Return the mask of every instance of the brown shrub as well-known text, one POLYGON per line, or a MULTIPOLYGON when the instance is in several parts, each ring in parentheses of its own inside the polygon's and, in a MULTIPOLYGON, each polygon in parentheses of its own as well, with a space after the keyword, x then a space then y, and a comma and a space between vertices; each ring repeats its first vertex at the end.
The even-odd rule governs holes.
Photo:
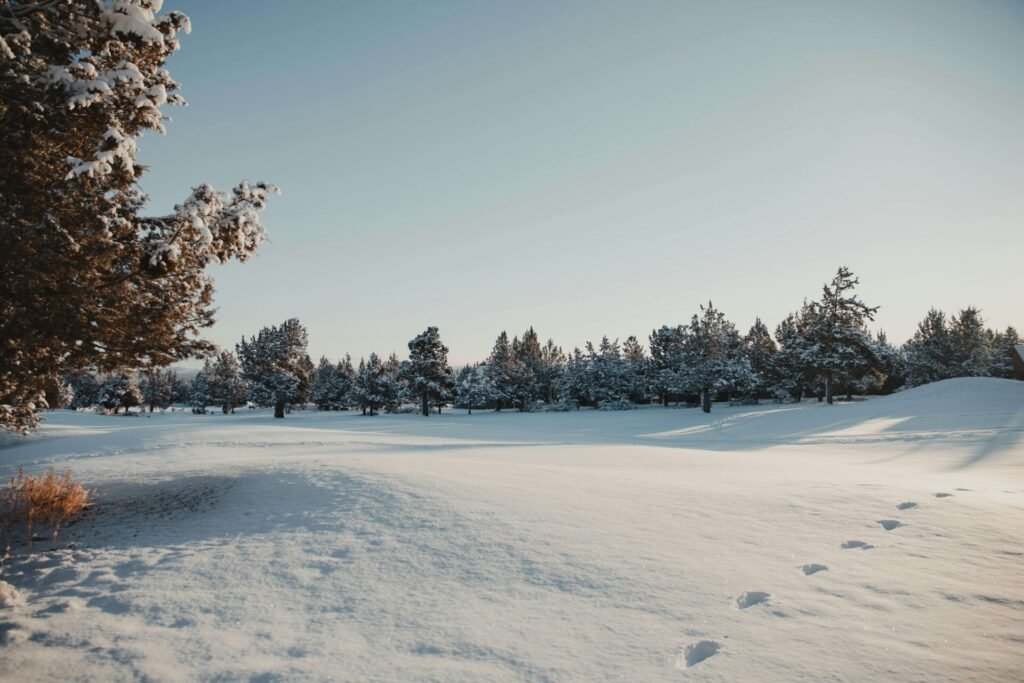
POLYGON ((88 502, 89 492, 78 483, 73 481, 72 471, 68 469, 59 477, 51 467, 39 476, 27 475, 22 468, 17 475, 11 478, 9 486, 3 495, 8 523, 25 523, 29 541, 31 545, 33 525, 38 522, 44 523, 52 529, 54 538, 57 536, 60 526, 82 511, 88 502))

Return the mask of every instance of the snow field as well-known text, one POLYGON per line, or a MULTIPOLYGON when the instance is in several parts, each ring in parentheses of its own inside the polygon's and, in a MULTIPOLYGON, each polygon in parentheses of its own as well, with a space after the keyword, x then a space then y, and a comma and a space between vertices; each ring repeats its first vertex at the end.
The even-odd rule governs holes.
POLYGON ((0 468, 70 466, 96 493, 96 508, 55 542, 20 548, 2 574, 19 595, 0 610, 0 676, 13 680, 684 680, 1017 680, 1024 665, 1024 422, 1024 383, 996 380, 954 380, 852 405, 715 407, 713 414, 656 408, 621 413, 515 414, 362 417, 354 414, 294 413, 277 422, 260 412, 223 416, 162 415, 128 419, 56 411, 38 436, 0 449, 0 468))

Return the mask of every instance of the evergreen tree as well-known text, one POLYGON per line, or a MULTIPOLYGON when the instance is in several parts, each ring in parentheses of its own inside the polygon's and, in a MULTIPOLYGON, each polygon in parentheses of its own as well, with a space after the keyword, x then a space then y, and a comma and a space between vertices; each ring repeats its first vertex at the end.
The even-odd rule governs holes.
POLYGON ((991 370, 993 359, 990 335, 986 329, 980 311, 972 306, 960 311, 950 322, 950 333, 953 349, 952 360, 955 376, 968 377, 987 376, 991 370))
POLYGON ((170 404, 171 396, 170 376, 159 368, 147 368, 141 372, 140 390, 143 404, 147 406, 151 414, 156 407, 165 408, 170 404))
POLYGON ((743 341, 744 355, 749 361, 752 371, 756 376, 755 397, 760 398, 767 398, 769 394, 770 372, 773 358, 778 349, 767 327, 758 316, 743 341))
POLYGON ((578 407, 584 405, 590 405, 590 398, 587 360, 577 346, 568 357, 561 375, 558 390, 562 401, 568 405, 578 407))
POLYGON ((776 327, 775 338, 778 343, 777 351, 771 358, 769 365, 769 383, 771 392, 779 402, 789 399, 800 402, 808 388, 814 384, 816 373, 814 366, 814 345, 808 335, 816 313, 815 307, 806 300, 800 310, 790 314, 776 327))
POLYGON ((649 365, 647 382, 649 390, 660 398, 662 405, 667 407, 672 397, 677 399, 684 390, 682 373, 684 361, 683 341, 685 336, 682 326, 671 327, 663 326, 657 330, 653 330, 649 338, 651 361, 649 365))
POLYGON ((339 367, 330 362, 326 357, 321 357, 310 386, 310 399, 317 406, 318 410, 338 410, 343 406, 350 388, 348 384, 344 379, 339 367))
POLYGON ((45 407, 45 391, 62 375, 92 368, 102 371, 158 366, 213 349, 196 335, 213 323, 212 286, 206 267, 235 259, 245 261, 266 237, 259 215, 273 186, 243 182, 229 195, 202 184, 167 216, 140 216, 146 198, 138 183, 147 168, 136 161, 136 139, 146 130, 164 132, 163 105, 185 103, 164 63, 179 47, 177 33, 189 28, 188 18, 177 11, 155 16, 160 3, 149 0, 64 0, 0 3, 0 253, 0 427, 25 431, 36 426, 38 410, 45 407))
POLYGON ((549 338, 546 343, 541 349, 540 362, 539 366, 535 371, 535 378, 539 395, 546 403, 551 404, 556 400, 557 390, 566 361, 566 357, 561 348, 555 345, 554 340, 549 338))
POLYGON ((1014 327, 1008 326, 1004 332, 992 332, 990 346, 992 350, 992 364, 989 372, 990 376, 1010 379, 1014 378, 1013 358, 1016 353, 1015 347, 1021 344, 1021 338, 1014 327))
POLYGON ((118 370, 107 376, 100 389, 99 404, 107 410, 113 410, 115 414, 123 407, 127 415, 130 408, 140 405, 141 395, 135 373, 127 370, 118 370))
POLYGON ((494 401, 495 392, 494 387, 487 373, 484 365, 479 364, 463 367, 459 372, 457 378, 455 407, 466 408, 470 415, 474 407, 479 408, 486 407, 494 401))
POLYGON ((507 334, 503 331, 497 339, 491 354, 486 363, 487 372, 496 391, 496 411, 507 405, 515 407, 522 411, 529 410, 536 395, 536 379, 532 370, 525 362, 517 358, 515 349, 508 339, 507 334))
POLYGON ((812 362, 818 374, 824 381, 825 402, 832 404, 836 382, 849 383, 868 372, 877 363, 871 338, 866 329, 866 321, 873 320, 878 307, 868 307, 852 292, 859 281, 847 267, 841 265, 831 283, 823 286, 822 298, 814 304, 814 315, 812 324, 806 333, 813 345, 812 362))
POLYGON ((81 371, 68 376, 64 379, 71 386, 73 394, 69 407, 73 409, 88 408, 96 405, 99 403, 101 384, 93 373, 86 371, 81 371))
POLYGON ((232 352, 224 350, 217 355, 206 372, 206 377, 211 404, 220 404, 223 414, 233 413, 235 408, 245 405, 248 389, 241 375, 241 370, 237 358, 232 352))
POLYGON ((628 374, 628 366, 622 356, 618 340, 611 341, 604 335, 597 350, 589 341, 587 345, 586 388, 587 398, 597 407, 603 409, 623 409, 629 407, 629 395, 631 384, 628 374))
POLYGON ((190 387, 189 400, 193 413, 198 414, 206 414, 206 408, 212 404, 211 394, 208 382, 209 372, 211 368, 210 360, 206 360, 203 369, 193 377, 190 387))
POLYGON ((306 330, 297 319, 289 319, 280 326, 265 327, 258 334, 247 341, 243 338, 236 348, 242 371, 242 378, 248 383, 250 400, 258 406, 274 406, 274 418, 283 418, 287 406, 305 401, 313 368, 306 351, 308 342, 306 330))
POLYGON ((354 378, 351 393, 351 402, 362 409, 364 415, 368 414, 373 417, 387 399, 388 390, 385 386, 386 380, 384 367, 376 353, 371 353, 368 360, 360 360, 359 366, 354 378))
POLYGON ((952 367, 954 356, 954 342, 947 323, 945 313, 932 307, 918 325, 913 337, 903 346, 907 365, 908 381, 912 387, 956 376, 956 370, 952 367))
POLYGON ((626 382, 629 401, 634 404, 647 403, 649 398, 647 387, 648 387, 649 364, 644 348, 636 337, 631 335, 627 338, 622 347, 622 354, 625 365, 626 382))
POLYGON ((701 315, 694 315, 683 339, 684 381, 689 390, 699 395, 703 413, 711 412, 711 402, 720 389, 751 384, 749 363, 743 361, 741 353, 742 341, 734 325, 709 301, 707 308, 701 305, 701 315))
POLYGON ((441 341, 437 327, 428 327, 426 331, 418 335, 408 343, 410 354, 406 374, 409 392, 420 399, 423 416, 429 416, 431 402, 435 403, 440 414, 442 401, 449 400, 453 389, 452 382, 452 370, 447 361, 448 349, 441 341))

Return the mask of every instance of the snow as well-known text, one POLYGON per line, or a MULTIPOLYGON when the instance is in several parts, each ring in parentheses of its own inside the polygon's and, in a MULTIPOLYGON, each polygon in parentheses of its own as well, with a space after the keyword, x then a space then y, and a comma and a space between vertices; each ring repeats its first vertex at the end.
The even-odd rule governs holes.
POLYGON ((626 412, 502 413, 451 411, 439 417, 302 412, 274 421, 265 410, 198 416, 175 413, 127 418, 55 411, 37 435, 0 448, 0 472, 70 466, 96 493, 96 507, 57 542, 18 548, 1 576, 20 596, 0 609, 1 648, 0 671, 17 672, 19 679, 326 680, 1020 680, 1024 651, 1024 382, 960 378, 854 404, 714 406, 713 412, 655 407, 626 412))

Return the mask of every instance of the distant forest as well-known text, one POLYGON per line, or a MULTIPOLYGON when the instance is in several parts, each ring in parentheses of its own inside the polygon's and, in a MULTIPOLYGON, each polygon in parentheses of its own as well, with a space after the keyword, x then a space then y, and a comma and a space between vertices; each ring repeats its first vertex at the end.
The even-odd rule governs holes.
POLYGON ((927 313, 912 338, 898 348, 882 332, 872 335, 866 327, 877 309, 864 303, 853 293, 859 280, 844 266, 823 289, 820 298, 807 302, 775 326, 774 334, 759 318, 744 335, 710 301, 686 323, 663 326, 649 333, 646 346, 634 335, 621 342, 606 337, 566 352, 550 338, 544 344, 532 326, 519 337, 500 332, 488 359, 453 370, 437 327, 431 327, 408 342, 408 359, 372 353, 355 364, 348 354, 335 363, 325 357, 315 365, 307 352, 307 331, 296 318, 263 329, 231 350, 217 351, 189 383, 169 369, 120 370, 104 375, 86 372, 69 375, 49 400, 51 406, 94 407, 115 412, 140 405, 149 410, 182 403, 201 413, 214 405, 227 414, 246 404, 274 408, 278 418, 294 408, 314 404, 319 410, 360 410, 365 414, 420 411, 424 416, 447 405, 467 409, 567 411, 584 407, 618 411, 642 404, 693 404, 710 413, 713 401, 752 403, 764 400, 791 402, 813 397, 826 402, 867 394, 882 394, 943 379, 972 376, 1015 378, 1013 357, 1020 338, 1012 326, 1001 332, 986 328, 979 310, 970 306, 950 317, 935 308, 927 313))

